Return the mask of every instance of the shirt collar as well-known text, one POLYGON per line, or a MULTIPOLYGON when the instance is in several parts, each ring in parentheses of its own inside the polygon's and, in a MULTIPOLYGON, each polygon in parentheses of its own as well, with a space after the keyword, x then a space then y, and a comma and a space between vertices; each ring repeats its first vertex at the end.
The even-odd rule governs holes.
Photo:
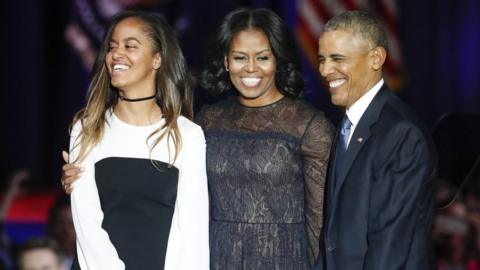
POLYGON ((346 114, 348 118, 354 127, 356 127, 362 116, 375 96, 381 88, 383 86, 384 82, 383 78, 375 85, 356 101, 346 112, 346 114))

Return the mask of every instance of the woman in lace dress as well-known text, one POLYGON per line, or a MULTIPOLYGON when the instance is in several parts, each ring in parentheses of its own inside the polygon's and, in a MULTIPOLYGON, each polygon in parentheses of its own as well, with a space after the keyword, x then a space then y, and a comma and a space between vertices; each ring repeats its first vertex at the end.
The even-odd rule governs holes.
POLYGON ((207 171, 211 204, 210 241, 211 255, 211 269, 227 270, 246 269, 309 269, 317 255, 322 224, 325 177, 333 129, 326 117, 299 97, 303 89, 303 81, 294 40, 281 18, 268 9, 237 9, 226 16, 209 48, 206 68, 202 73, 201 81, 202 86, 220 95, 230 91, 235 94, 213 106, 205 106, 195 120, 203 127, 207 142, 207 171))

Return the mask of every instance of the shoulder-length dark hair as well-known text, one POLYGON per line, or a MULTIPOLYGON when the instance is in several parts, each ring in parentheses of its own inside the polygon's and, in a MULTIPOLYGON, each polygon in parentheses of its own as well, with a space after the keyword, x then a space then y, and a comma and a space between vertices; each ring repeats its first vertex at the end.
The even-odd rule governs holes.
POLYGON ((233 88, 228 73, 225 68, 224 63, 224 57, 228 54, 233 37, 238 33, 247 29, 257 29, 263 31, 268 38, 273 54, 276 59, 275 83, 280 92, 286 96, 295 97, 299 96, 303 90, 304 82, 302 76, 300 63, 295 39, 282 19, 275 13, 269 9, 261 8, 257 9, 239 8, 227 14, 218 30, 209 43, 206 52, 206 65, 201 74, 200 81, 201 86, 216 95, 221 95, 233 88))
POLYGON ((117 103, 119 97, 118 90, 111 85, 111 78, 106 66, 105 60, 108 52, 113 32, 118 23, 129 18, 133 18, 141 22, 143 29, 152 42, 153 50, 152 54, 159 53, 161 57, 161 65, 155 76, 156 103, 161 109, 165 122, 161 128, 153 132, 149 137, 159 134, 152 144, 151 149, 156 146, 161 139, 167 137, 168 142, 173 141, 176 151, 173 159, 174 161, 181 147, 181 136, 177 121, 178 117, 182 115, 190 119, 192 118, 192 80, 185 60, 174 32, 165 20, 158 15, 139 11, 125 11, 114 16, 109 26, 94 65, 92 78, 88 90, 88 98, 87 105, 75 115, 72 125, 81 120, 82 128, 74 147, 80 146, 78 160, 82 160, 94 146, 100 142, 103 136, 106 121, 105 113, 117 103))

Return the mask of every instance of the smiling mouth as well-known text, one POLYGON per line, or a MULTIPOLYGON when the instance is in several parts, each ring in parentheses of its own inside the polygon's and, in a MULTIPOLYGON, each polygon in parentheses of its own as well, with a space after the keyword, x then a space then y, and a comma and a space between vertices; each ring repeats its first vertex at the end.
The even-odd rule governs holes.
POLYGON ((258 86, 261 80, 261 78, 257 77, 245 77, 241 78, 241 81, 245 86, 250 87, 254 87, 258 86))
POLYGON ((328 83, 330 88, 336 88, 340 86, 346 82, 346 79, 336 79, 338 80, 329 81, 328 83))
POLYGON ((123 64, 115 64, 114 66, 113 64, 113 68, 112 70, 116 72, 120 71, 124 71, 129 69, 131 68, 127 65, 123 64))

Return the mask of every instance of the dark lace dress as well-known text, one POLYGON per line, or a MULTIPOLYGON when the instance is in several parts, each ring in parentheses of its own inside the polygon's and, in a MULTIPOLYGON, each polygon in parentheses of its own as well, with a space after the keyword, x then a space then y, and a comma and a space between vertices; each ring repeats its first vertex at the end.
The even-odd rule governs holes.
POLYGON ((204 107, 197 117, 197 122, 204 128, 207 144, 207 171, 209 183, 211 210, 210 241, 211 269, 228 270, 309 269, 318 252, 319 240, 322 222, 325 177, 333 131, 330 123, 321 112, 299 99, 284 98, 272 104, 261 107, 246 107, 239 104, 236 98, 232 97, 217 104, 204 107))

